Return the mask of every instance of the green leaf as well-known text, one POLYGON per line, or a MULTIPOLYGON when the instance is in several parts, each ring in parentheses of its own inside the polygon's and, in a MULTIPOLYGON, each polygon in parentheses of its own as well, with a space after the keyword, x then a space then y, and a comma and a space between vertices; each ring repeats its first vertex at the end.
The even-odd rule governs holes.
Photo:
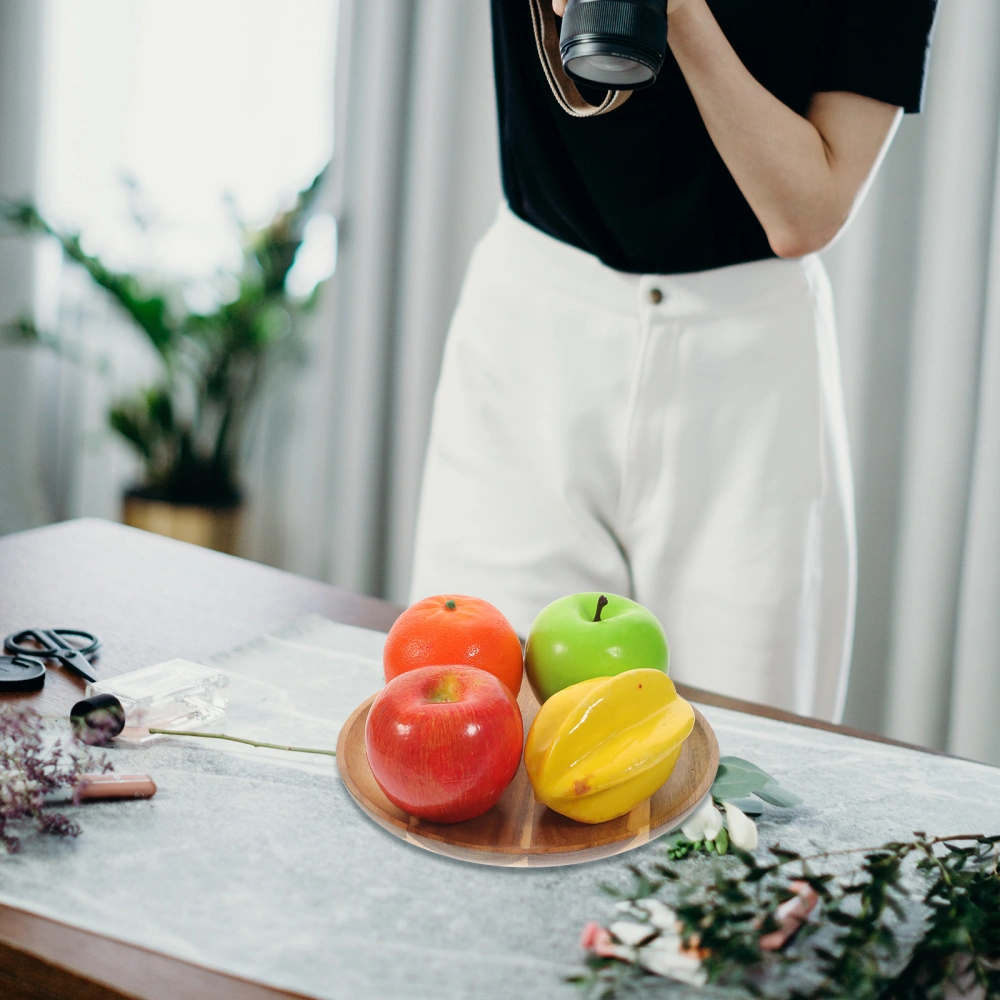
POLYGON ((780 845, 775 845, 769 848, 770 852, 783 861, 794 861, 798 860, 802 857, 798 852, 780 847, 780 845))
POLYGON ((772 780, 754 791, 753 794, 766 802, 781 808, 790 808, 802 804, 803 799, 796 794, 785 789, 772 780))
POLYGON ((745 771, 749 771, 757 773, 765 777, 770 781, 774 781, 773 777, 751 762, 735 756, 726 756, 720 758, 720 765, 724 765, 745 771))
POLYGON ((631 872, 635 879, 635 884, 631 891, 630 898, 638 900, 647 898, 654 894, 655 888, 646 874, 637 866, 633 864, 629 864, 625 867, 631 872))
POLYGON ((712 796, 719 801, 726 801, 741 798, 751 794, 768 784, 771 780, 768 776, 756 770, 747 769, 733 763, 720 763, 716 778, 711 789, 712 796))
POLYGON ((0 327, 1 342, 28 344, 40 343, 43 339, 40 332, 32 320, 28 317, 22 316, 0 327))
POLYGON ((716 836, 715 841, 716 850, 719 855, 724 855, 727 853, 729 844, 729 837, 727 829, 723 827, 716 836))

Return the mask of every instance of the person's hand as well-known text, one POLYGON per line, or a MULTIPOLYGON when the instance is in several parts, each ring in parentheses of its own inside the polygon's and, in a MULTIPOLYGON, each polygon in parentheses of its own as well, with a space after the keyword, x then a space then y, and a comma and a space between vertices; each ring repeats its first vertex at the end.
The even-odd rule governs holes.
MULTIPOLYGON (((553 12, 560 17, 564 15, 568 0, 552 0, 553 12)), ((668 15, 673 13, 684 4, 688 0, 668 0, 667 5, 667 13, 668 15)))

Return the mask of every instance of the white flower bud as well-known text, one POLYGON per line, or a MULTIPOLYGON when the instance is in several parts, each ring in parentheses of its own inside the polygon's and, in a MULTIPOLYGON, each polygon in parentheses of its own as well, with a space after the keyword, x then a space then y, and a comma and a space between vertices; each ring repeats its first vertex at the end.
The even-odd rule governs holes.
POLYGON ((710 797, 685 821, 681 828, 682 835, 691 842, 697 842, 703 840, 713 841, 721 829, 723 824, 722 816, 710 797))
POLYGON ((758 845, 758 832, 755 823, 741 809, 729 802, 724 802, 723 806, 726 812, 726 816, 730 842, 738 848, 749 851, 756 849, 758 845))

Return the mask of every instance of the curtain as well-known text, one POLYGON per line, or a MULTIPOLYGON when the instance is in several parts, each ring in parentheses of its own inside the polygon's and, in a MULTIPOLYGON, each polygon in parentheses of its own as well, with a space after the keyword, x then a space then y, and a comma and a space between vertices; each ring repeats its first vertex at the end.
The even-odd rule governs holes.
POLYGON ((338 268, 314 336, 314 358, 306 377, 285 394, 286 434, 274 434, 256 465, 300 469, 290 476, 258 475, 256 521, 264 509, 274 512, 269 528, 256 532, 256 556, 352 589, 406 601, 413 530, 431 407, 445 336, 471 249, 490 223, 500 199, 488 3, 447 0, 356 0, 342 4, 338 66, 338 119, 335 144, 336 177, 329 196, 340 223, 338 268))
POLYGON ((848 714, 851 722, 905 740, 1000 763, 995 694, 1000 690, 1000 594, 996 576, 1000 506, 996 503, 997 437, 1000 432, 995 369, 1000 261, 997 215, 1000 117, 1000 6, 989 0, 955 0, 943 5, 933 54, 926 115, 907 121, 861 218, 829 256, 839 303, 859 505, 860 564, 859 609, 848 714))
MULTIPOLYGON (((999 764, 1000 642, 1000 197, 1000 5, 993 0, 949 0, 943 5, 932 61, 926 115, 906 119, 871 193, 846 234, 825 256, 835 286, 859 519, 859 603, 847 723, 999 764)), ((288 374, 264 406, 248 475, 253 502, 246 554, 294 571, 401 601, 406 597, 418 488, 441 349, 469 253, 499 202, 488 0, 344 0, 339 36, 335 172, 324 198, 339 220, 339 268, 309 329, 310 361, 305 370, 288 374)), ((25 526, 23 512, 37 509, 41 464, 29 420, 10 433, 25 357, 5 351, 0 369, 0 452, 28 474, 22 482, 0 476, 0 531, 25 526)), ((0 147, 0 179, 30 177, 30 141, 31 77, 10 68, 31 49, 8 50, 10 10, 21 11, 13 30, 30 39, 31 3, 1 5, 0 109, 5 126, 0 147)), ((30 286, 4 267, 4 303, 30 286)))
MULTIPOLYGON (((0 4, 0 196, 29 197, 35 193, 38 168, 42 20, 39 6, 32 0, 6 0, 0 4)), ((41 463, 39 411, 35 401, 48 368, 37 352, 23 347, 0 346, 0 534, 42 523, 50 513, 42 489, 43 475, 52 472, 41 463)), ((0 239, 0 321, 32 311, 35 306, 36 247, 29 241, 8 237, 0 239)))

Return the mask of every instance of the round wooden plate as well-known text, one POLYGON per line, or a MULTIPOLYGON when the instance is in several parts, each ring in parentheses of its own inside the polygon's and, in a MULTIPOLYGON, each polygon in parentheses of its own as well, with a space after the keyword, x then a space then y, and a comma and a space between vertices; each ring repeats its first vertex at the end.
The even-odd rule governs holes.
MULTIPOLYGON (((523 763, 496 805, 479 818, 456 824, 431 823, 411 816, 391 804, 378 786, 368 765, 363 732, 374 694, 353 712, 338 734, 337 763, 343 781, 361 809, 387 831, 419 847, 454 858, 487 865, 530 867, 557 866, 586 862, 626 852, 676 828, 702 802, 713 782, 718 768, 719 752, 715 734, 703 716, 695 708, 695 724, 669 780, 652 796, 623 817, 598 825, 582 824, 562 816, 536 802, 523 763)), ((519 697, 526 734, 539 706, 526 682, 519 697)))

